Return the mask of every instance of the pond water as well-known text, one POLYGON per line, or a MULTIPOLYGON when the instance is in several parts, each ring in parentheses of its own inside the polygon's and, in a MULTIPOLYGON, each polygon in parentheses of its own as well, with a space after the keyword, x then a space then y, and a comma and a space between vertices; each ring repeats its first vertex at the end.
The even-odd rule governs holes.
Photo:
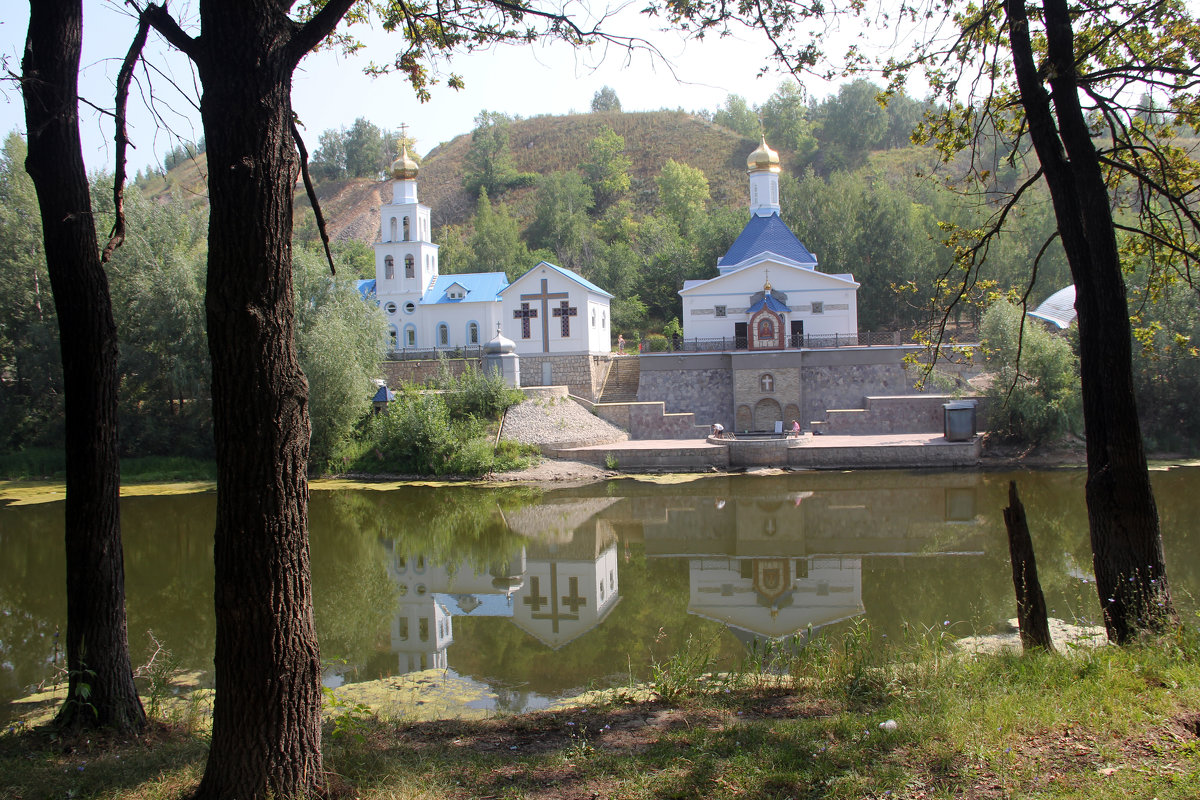
MULTIPOLYGON (((480 706, 515 712, 540 707, 581 690, 638 680, 692 637, 710 643, 727 659, 741 658, 753 644, 814 630, 835 634, 862 619, 889 636, 939 627, 963 636, 993 630, 1015 615, 1002 514, 1009 479, 1017 480, 1033 532, 1040 574, 1053 617, 1096 623, 1099 612, 1091 577, 1082 470, 1017 473, 892 471, 708 477, 668 485, 625 479, 566 489, 403 486, 395 489, 313 490, 311 504, 311 541, 316 621, 330 686, 433 669, 480 689, 480 706)), ((212 546, 216 496, 208 494, 127 498, 122 501, 130 638, 135 664, 149 657, 151 631, 188 669, 209 673, 213 652, 212 546)), ((58 632, 65 626, 61 503, 0 507, 0 720, 9 714, 9 703, 62 669, 58 632)), ((1182 467, 1153 473, 1172 586, 1181 609, 1194 621, 1200 578, 1200 468, 1182 467)))

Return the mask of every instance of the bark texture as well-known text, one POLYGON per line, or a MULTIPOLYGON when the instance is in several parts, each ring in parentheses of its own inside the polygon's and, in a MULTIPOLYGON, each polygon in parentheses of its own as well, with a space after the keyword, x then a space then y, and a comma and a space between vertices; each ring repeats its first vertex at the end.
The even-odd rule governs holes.
POLYGON ((1024 0, 1006 0, 1009 32, 1020 95, 1030 134, 1050 188, 1059 230, 1075 283, 1080 345, 1080 362, 1088 467, 1086 493, 1095 577, 1109 637, 1120 644, 1134 640, 1141 631, 1163 629, 1174 617, 1164 563, 1158 516, 1149 478, 1134 393, 1128 308, 1108 193, 1100 163, 1079 100, 1073 34, 1067 0, 1042 0, 1048 48, 1043 74, 1048 75, 1050 92, 1042 84, 1030 41, 1029 26, 1024 0))
POLYGON ((127 640, 123 563, 119 510, 119 466, 117 446, 117 341, 106 274, 102 270, 78 128, 77 82, 82 36, 82 0, 33 0, 21 75, 28 133, 27 169, 36 188, 43 225, 45 253, 59 321, 65 395, 66 476, 65 539, 67 578, 67 636, 68 694, 55 722, 68 727, 105 726, 128 732, 141 730, 146 718, 134 685, 127 640))
POLYGON ((1024 649, 1038 648, 1052 652, 1054 648, 1048 624, 1046 604, 1038 576, 1032 542, 1023 505, 1019 498, 1015 480, 1009 483, 1009 506, 1004 509, 1003 513, 1008 535, 1013 580, 1017 603, 1017 615, 1022 645, 1024 649))
POLYGON ((206 311, 212 371, 212 396, 218 488, 215 540, 215 701, 211 749, 197 797, 247 800, 311 795, 322 788, 320 658, 313 622, 307 520, 308 487, 306 477, 310 430, 306 383, 295 349, 291 238, 297 159, 291 136, 291 78, 301 58, 335 26, 352 0, 331 0, 304 25, 288 18, 289 3, 281 0, 201 0, 201 35, 194 38, 182 31, 161 5, 146 8, 150 24, 196 63, 202 86, 201 108, 209 170, 210 219, 206 311))
POLYGON ((291 261, 292 195, 297 166, 290 134, 291 67, 285 56, 291 27, 281 15, 272 25, 258 2, 206 3, 200 7, 205 50, 197 63, 204 88, 201 105, 209 161, 210 220, 206 310, 212 369, 213 412, 219 487, 215 545, 216 693, 212 747, 198 797, 229 798, 291 797, 308 794, 321 785, 320 660, 313 622, 307 531, 307 464, 310 428, 306 384, 295 350, 291 261))

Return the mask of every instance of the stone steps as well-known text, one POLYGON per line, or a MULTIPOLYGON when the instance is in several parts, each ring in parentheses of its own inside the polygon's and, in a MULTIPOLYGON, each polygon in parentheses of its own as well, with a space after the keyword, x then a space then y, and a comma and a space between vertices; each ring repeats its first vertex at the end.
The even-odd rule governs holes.
POLYGON ((614 357, 598 402, 603 403, 626 403, 637 402, 637 395, 640 378, 640 360, 635 357, 614 357))

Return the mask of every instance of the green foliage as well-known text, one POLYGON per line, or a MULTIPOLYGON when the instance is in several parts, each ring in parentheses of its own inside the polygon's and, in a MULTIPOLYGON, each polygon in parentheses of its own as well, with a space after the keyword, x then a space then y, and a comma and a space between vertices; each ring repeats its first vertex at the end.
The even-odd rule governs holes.
MULTIPOLYGON (((121 455, 180 455, 206 459, 212 453, 209 362, 204 301, 207 219, 203 208, 190 206, 180 194, 151 200, 136 189, 125 190, 126 219, 130 235, 108 263, 112 298, 118 327, 120 389, 118 393, 121 455)), ((110 176, 102 176, 92 183, 93 205, 102 229, 108 225, 113 212, 110 176)))
POLYGON ((987 393, 990 400, 990 430, 1009 440, 1038 443, 1079 429, 1082 411, 1079 390, 1078 360, 1065 338, 1051 336, 1040 323, 1024 317, 1019 307, 1001 301, 993 304, 984 314, 981 332, 983 344, 988 353, 988 369, 994 373, 994 380, 987 393))
POLYGON ((595 93, 591 102, 591 110, 594 113, 609 112, 621 112, 621 104, 619 99, 615 90, 606 85, 595 93))
POLYGON ((470 260, 463 264, 464 269, 471 271, 504 271, 511 281, 524 273, 532 264, 529 248, 521 239, 519 222, 503 202, 492 205, 485 190, 481 188, 478 198, 473 232, 469 240, 470 260))
POLYGON ((591 222, 589 214, 594 204, 592 189, 577 172, 556 172, 544 176, 539 180, 535 211, 535 217, 529 231, 531 241, 534 246, 549 249, 553 254, 557 263, 570 269, 588 272, 584 267, 585 253, 591 242, 591 222))
POLYGON ((768 142, 774 147, 793 152, 788 166, 794 171, 799 171, 813 159, 818 147, 812 116, 798 84, 786 80, 764 104, 761 110, 764 131, 768 142))
POLYGON ((63 398, 56 311, 44 258, 40 214, 32 182, 24 168, 26 144, 18 134, 12 133, 5 138, 0 158, 0 453, 33 445, 51 445, 61 440, 63 398))
POLYGON ((761 130, 757 116, 747 102, 745 98, 739 95, 731 94, 726 97, 725 105, 713 113, 713 122, 736 132, 745 137, 757 140, 760 136, 761 130))
POLYGON ((685 698, 692 697, 705 691, 703 680, 712 670, 716 662, 716 642, 714 638, 693 636, 689 634, 682 646, 674 651, 664 661, 652 660, 650 685, 660 699, 668 703, 676 703, 685 698))
POLYGON ((613 301, 610 308, 611 318, 611 329, 614 334, 633 331, 634 334, 625 338, 631 340, 648 323, 648 306, 641 301, 637 294, 623 298, 619 298, 613 301))
POLYGON ((681 236, 688 237, 698 225, 710 198, 708 180, 701 170, 670 159, 665 163, 657 180, 661 212, 676 225, 681 236))
POLYGON ((667 352, 671 349, 669 341, 665 335, 652 333, 646 336, 644 350, 647 352, 667 352))
POLYGON ((836 98, 827 99, 820 110, 821 123, 816 134, 828 169, 853 169, 862 165, 868 152, 881 146, 888 131, 889 119, 886 107, 880 101, 880 88, 865 80, 857 80, 841 86, 836 98))
POLYGON ((360 117, 356 119, 344 139, 345 164, 346 172, 350 177, 374 177, 388 164, 382 131, 370 121, 360 117))
POLYGON ((399 392, 386 413, 371 417, 364 428, 363 447, 351 466, 351 470, 374 473, 477 476, 496 470, 517 468, 527 462, 532 452, 517 445, 507 444, 502 448, 494 448, 484 421, 497 419, 509 408, 525 398, 520 391, 507 388, 498 376, 484 374, 472 369, 457 377, 442 376, 438 391, 424 391, 409 387, 399 392))
POLYGON ((510 188, 529 185, 536 180, 537 175, 518 172, 514 166, 511 152, 509 126, 512 120, 505 114, 483 110, 475 119, 476 126, 472 133, 471 146, 467 154, 464 169, 463 185, 467 192, 473 196, 484 190, 491 196, 497 197, 510 188))
POLYGON ((331 279, 321 253, 310 251, 296 253, 294 261, 297 316, 297 348, 301 364, 309 383, 309 407, 312 429, 309 459, 313 465, 323 465, 341 456, 357 425, 369 411, 374 379, 379 375, 385 352, 386 321, 378 307, 363 302, 352 281, 331 279))
POLYGON ((629 191, 631 184, 629 173, 632 161, 625 153, 625 139, 614 131, 611 127, 605 126, 601 131, 588 145, 589 160, 580 165, 588 179, 595 199, 594 211, 598 214, 603 213, 617 202, 629 191))
POLYGON ((455 377, 449 377, 439 380, 437 386, 445 392, 445 400, 452 417, 472 416, 481 419, 498 421, 506 410, 526 399, 522 390, 508 387, 497 373, 486 374, 480 369, 470 367, 455 377))

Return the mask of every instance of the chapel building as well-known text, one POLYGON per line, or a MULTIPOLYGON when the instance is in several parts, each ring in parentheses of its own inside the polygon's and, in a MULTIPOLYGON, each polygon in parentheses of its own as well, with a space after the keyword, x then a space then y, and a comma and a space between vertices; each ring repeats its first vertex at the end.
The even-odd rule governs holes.
POLYGON ((682 291, 684 340, 696 340, 697 350, 778 350, 816 345, 857 336, 857 283, 851 274, 829 274, 817 270, 817 259, 781 220, 779 196, 780 158, 764 140, 748 157, 750 220, 728 251, 717 263, 718 274, 710 279, 685 281, 682 291))
MULTIPOLYGON (((500 332, 515 342, 518 356, 584 356, 610 353, 610 294, 570 270, 542 261, 510 284, 504 271, 440 275, 437 244, 432 241, 430 208, 418 200, 419 166, 402 147, 400 156, 392 163, 392 201, 380 206, 380 238, 375 244, 376 278, 357 282, 360 294, 379 303, 387 322, 390 351, 442 351, 480 346, 500 332)), ((536 360, 537 382, 549 383, 555 375, 536 360)))

